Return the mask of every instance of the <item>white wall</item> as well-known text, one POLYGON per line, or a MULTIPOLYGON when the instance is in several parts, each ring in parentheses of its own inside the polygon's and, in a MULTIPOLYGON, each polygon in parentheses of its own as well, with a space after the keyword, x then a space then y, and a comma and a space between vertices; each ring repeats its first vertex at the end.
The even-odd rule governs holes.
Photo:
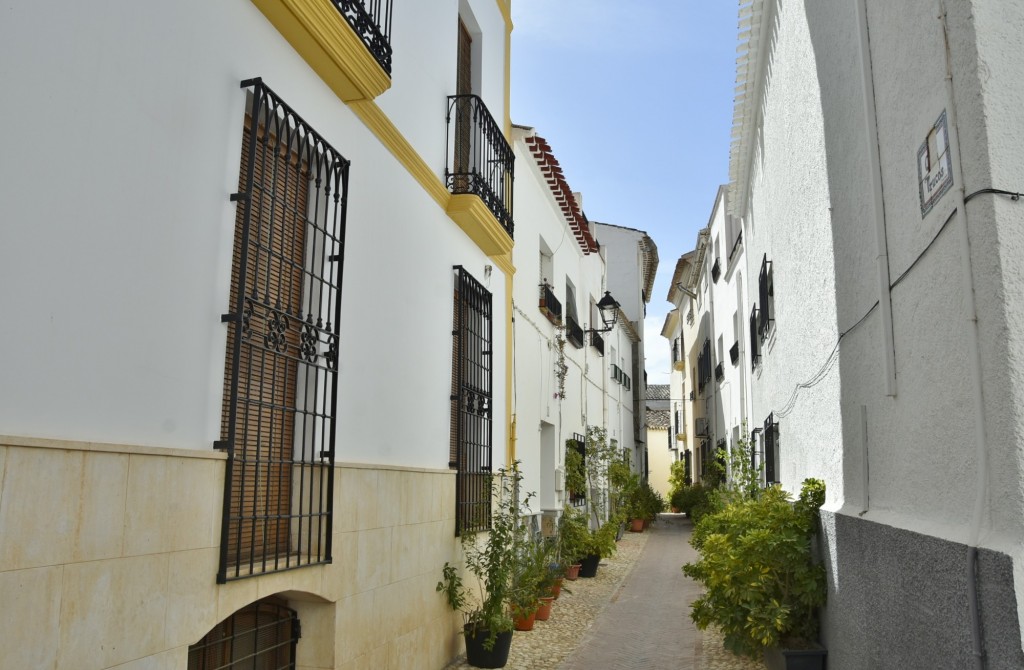
POLYGON ((584 254, 525 141, 534 131, 518 127, 514 130, 517 173, 515 183, 516 237, 513 258, 517 271, 514 284, 515 354, 514 410, 517 428, 516 457, 522 461, 524 491, 538 492, 540 508, 560 510, 563 500, 560 491, 556 492, 544 469, 548 463, 560 469, 564 463, 565 442, 576 434, 585 434, 587 425, 606 425, 611 429, 608 416, 616 401, 604 394, 616 385, 610 378, 610 347, 615 346, 614 333, 604 333, 606 355, 602 358, 590 344, 590 335, 585 335, 583 349, 566 342, 564 349, 567 371, 564 398, 555 397, 558 390, 555 368, 557 359, 556 328, 539 309, 541 240, 552 253, 551 275, 546 277, 566 316, 566 277, 575 287, 578 319, 583 330, 604 325, 591 323, 591 302, 602 298, 605 267, 604 260, 599 253, 584 254), (554 431, 554 454, 547 454, 541 441, 544 430, 554 431))
MULTIPOLYGON (((219 433, 226 308, 235 211, 227 196, 236 189, 245 96, 239 81, 258 75, 352 162, 341 330, 338 460, 447 467, 450 321, 453 266, 461 263, 494 293, 494 351, 504 351, 504 278, 498 270, 485 278, 487 259, 311 70, 250 2, 185 2, 145 6, 111 0, 98 6, 12 7, 0 27, 0 62, 35 65, 3 70, 6 104, 0 113, 6 127, 25 129, 9 135, 0 172, 4 226, 0 232, 0 304, 17 317, 0 326, 0 363, 6 383, 0 386, 0 422, 10 434, 208 450, 219 433), (381 431, 398 411, 406 431, 381 431)), ((394 12, 395 84, 379 103, 441 178, 444 165, 444 99, 454 91, 454 46, 458 4, 453 0, 424 9, 414 2, 398 2, 394 12)), ((484 97, 501 118, 503 69, 496 66, 498 39, 485 45, 484 97)), ((488 37, 505 33, 495 2, 470 2, 488 37)), ((495 356, 495 409, 504 412, 503 356, 495 356)), ((495 420, 494 444, 504 443, 504 420, 495 420)))
POLYGON ((780 466, 777 473, 785 490, 798 493, 803 478, 814 476, 827 481, 827 505, 838 506, 843 498, 838 373, 832 369, 818 385, 798 391, 794 405, 791 398, 798 384, 814 379, 828 359, 838 339, 828 181, 825 160, 824 133, 819 90, 806 17, 799 3, 779 2, 770 68, 765 65, 767 78, 750 182, 750 193, 743 219, 747 291, 752 304, 758 294, 758 278, 764 253, 773 264, 775 327, 762 345, 761 363, 752 377, 752 428, 762 424, 771 412, 780 426, 780 466))

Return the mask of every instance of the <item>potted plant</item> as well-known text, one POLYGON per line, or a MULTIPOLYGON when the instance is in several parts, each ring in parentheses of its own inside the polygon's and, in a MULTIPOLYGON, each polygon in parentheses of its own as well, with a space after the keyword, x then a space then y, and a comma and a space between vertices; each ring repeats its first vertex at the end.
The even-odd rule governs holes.
POLYGON ((559 542, 562 560, 566 565, 566 578, 571 581, 576 579, 580 569, 581 559, 589 553, 590 534, 584 512, 567 505, 559 518, 558 529, 559 542))
POLYGON ((597 529, 588 531, 587 549, 588 553, 581 561, 580 577, 590 578, 595 577, 601 559, 613 556, 617 548, 616 537, 620 527, 620 521, 616 518, 603 524, 597 529))
POLYGON ((825 570, 812 557, 812 540, 818 526, 818 510, 824 501, 825 485, 820 480, 806 479, 795 505, 781 488, 773 487, 754 497, 737 497, 720 510, 705 517, 696 525, 691 542, 701 555, 698 561, 684 566, 684 573, 706 586, 704 595, 692 603, 691 617, 702 631, 713 623, 723 632, 726 649, 754 657, 763 653, 769 667, 823 668, 826 651, 817 644, 818 610, 825 602, 826 592, 825 570), (800 666, 790 665, 787 650, 799 651, 800 666))
POLYGON ((541 605, 541 599, 548 596, 550 591, 548 567, 552 557, 549 545, 542 541, 534 541, 523 526, 519 535, 516 539, 518 560, 515 569, 510 599, 516 630, 531 631, 536 614, 541 605))
POLYGON ((506 665, 512 638, 513 622, 510 612, 510 603, 513 591, 513 579, 519 563, 523 528, 521 517, 524 509, 528 512, 530 495, 521 503, 518 496, 518 485, 522 478, 516 461, 509 469, 500 469, 490 482, 493 503, 489 533, 478 534, 464 533, 461 538, 465 567, 477 580, 478 590, 474 591, 464 586, 458 569, 446 562, 435 591, 442 593, 453 610, 463 613, 468 663, 476 667, 499 668, 506 665))

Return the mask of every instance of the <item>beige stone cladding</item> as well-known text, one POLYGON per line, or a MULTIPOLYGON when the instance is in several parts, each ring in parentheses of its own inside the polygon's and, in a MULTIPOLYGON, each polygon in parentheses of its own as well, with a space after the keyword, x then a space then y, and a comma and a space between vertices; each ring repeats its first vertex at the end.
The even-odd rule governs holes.
POLYGON ((0 669, 121 670, 168 670, 185 667, 188 649, 226 617, 265 596, 279 595, 297 612, 302 628, 296 659, 298 668, 439 668, 460 652, 459 622, 434 589, 445 561, 457 561, 458 543, 454 533, 454 472, 351 464, 336 464, 332 563, 216 584, 219 550, 225 456, 215 452, 0 437, 0 613, 0 639, 6 641, 0 669))

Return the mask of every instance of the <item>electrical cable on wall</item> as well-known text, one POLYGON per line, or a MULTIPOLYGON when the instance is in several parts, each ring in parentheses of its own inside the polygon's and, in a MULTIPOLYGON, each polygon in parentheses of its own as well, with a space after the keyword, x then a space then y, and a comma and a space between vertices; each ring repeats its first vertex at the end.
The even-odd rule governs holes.
MULTIPOLYGON (((774 412, 778 417, 783 418, 790 414, 794 409, 801 389, 808 389, 820 383, 835 364, 840 344, 844 336, 860 325, 874 309, 880 304, 876 301, 872 307, 852 326, 840 334, 834 347, 823 365, 808 381, 797 384, 787 401, 780 409, 774 412)), ((890 284, 889 289, 893 289, 905 279, 923 257, 927 254, 956 215, 955 208, 943 223, 929 242, 904 271, 890 284)), ((976 191, 964 197, 964 204, 976 196, 984 194, 991 194, 1008 196, 1013 202, 1019 202, 1022 193, 992 188, 985 188, 976 191)))

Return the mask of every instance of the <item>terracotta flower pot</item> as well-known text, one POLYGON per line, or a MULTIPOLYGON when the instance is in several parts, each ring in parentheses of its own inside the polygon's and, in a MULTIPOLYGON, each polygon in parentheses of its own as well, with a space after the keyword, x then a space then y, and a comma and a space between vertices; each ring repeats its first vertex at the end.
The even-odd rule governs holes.
POLYGON ((554 598, 555 597, 540 597, 541 605, 536 614, 536 619, 540 621, 547 621, 551 614, 554 598))
POLYGON ((581 564, 577 563, 570 566, 566 569, 566 573, 565 578, 570 581, 574 581, 578 578, 581 567, 581 564))
POLYGON ((560 577, 555 580, 554 584, 551 589, 551 593, 552 597, 556 600, 558 599, 562 588, 563 579, 564 578, 560 577))
POLYGON ((516 631, 532 631, 534 626, 536 616, 536 612, 532 612, 527 617, 520 617, 518 614, 514 613, 514 627, 516 631))
POLYGON ((643 532, 644 528, 644 519, 632 519, 630 523, 630 531, 636 533, 643 532))

